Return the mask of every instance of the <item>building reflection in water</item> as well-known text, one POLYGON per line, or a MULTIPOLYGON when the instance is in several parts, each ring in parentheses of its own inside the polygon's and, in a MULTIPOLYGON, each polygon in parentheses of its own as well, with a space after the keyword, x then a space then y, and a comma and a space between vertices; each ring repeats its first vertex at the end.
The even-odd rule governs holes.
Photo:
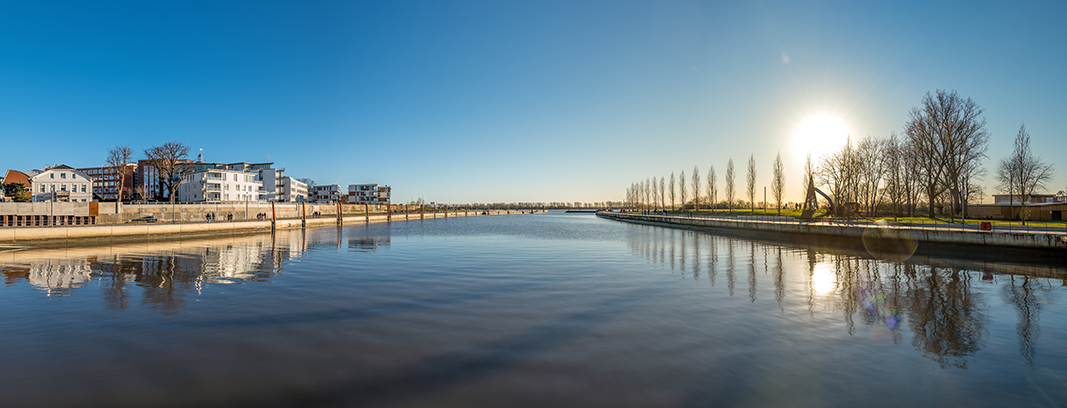
POLYGON ((726 272, 728 296, 734 296, 738 264, 747 271, 748 301, 757 302, 759 285, 757 265, 763 264, 763 271, 774 284, 774 300, 783 312, 789 303, 789 294, 805 293, 805 298, 794 300, 807 305, 813 319, 816 308, 841 314, 849 335, 855 335, 860 325, 872 340, 904 343, 902 332, 910 332, 910 344, 925 357, 945 368, 966 368, 969 358, 982 349, 988 335, 987 292, 977 287, 981 282, 997 280, 1004 300, 1015 308, 1018 322, 1016 329, 1021 356, 1033 367, 1035 346, 1040 334, 1039 321, 1041 311, 1050 301, 1050 294, 1055 285, 1064 285, 1067 267, 1052 265, 1027 265, 937 258, 917 256, 897 263, 878 260, 865 253, 829 248, 798 248, 686 230, 640 225, 629 225, 629 246, 633 254, 646 257, 653 264, 695 277, 705 274, 713 288, 720 267, 726 272), (706 254, 705 262, 701 264, 701 253, 706 254), (722 253, 727 259, 717 259, 722 253))
MULTIPOLYGON (((3 276, 5 286, 15 286, 24 282, 50 296, 70 296, 88 284, 99 285, 106 307, 117 311, 134 307, 148 308, 164 314, 177 313, 208 284, 235 284, 268 282, 275 274, 284 272, 286 263, 305 256, 309 250, 339 250, 344 242, 342 230, 319 229, 315 230, 288 230, 275 233, 210 239, 132 243, 98 247, 46 249, 0 253, 0 272, 3 276)), ((373 252, 389 244, 389 238, 347 238, 348 247, 373 252)))

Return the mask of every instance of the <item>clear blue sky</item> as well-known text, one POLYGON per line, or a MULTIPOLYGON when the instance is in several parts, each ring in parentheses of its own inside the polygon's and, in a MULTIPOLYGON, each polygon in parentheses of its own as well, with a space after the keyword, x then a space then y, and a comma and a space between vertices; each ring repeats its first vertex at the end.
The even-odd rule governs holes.
POLYGON ((991 175, 1024 120, 1039 154, 1059 170, 1051 191, 1067 188, 1067 7, 1065 2, 744 2, 565 1, 239 2, 208 1, 24 2, 0 4, 0 136, 5 142, 0 167, 26 170, 54 163, 82 166, 101 165, 109 148, 126 143, 136 151, 171 140, 182 141, 214 161, 275 161, 295 177, 309 177, 321 184, 380 183, 394 186, 394 203, 421 197, 438 202, 621 200, 631 181, 714 165, 721 180, 728 158, 734 158, 740 187, 749 154, 756 155, 760 186, 770 184, 770 164, 779 149, 786 162, 790 199, 798 199, 802 157, 792 141, 794 130, 806 117, 823 112, 843 119, 853 137, 900 133, 909 112, 928 90, 953 89, 984 106, 992 138, 986 163, 991 175))

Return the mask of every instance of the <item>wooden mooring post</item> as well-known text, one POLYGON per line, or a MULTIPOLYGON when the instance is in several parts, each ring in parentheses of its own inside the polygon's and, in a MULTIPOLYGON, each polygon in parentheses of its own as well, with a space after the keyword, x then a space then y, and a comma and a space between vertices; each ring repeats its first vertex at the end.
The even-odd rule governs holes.
POLYGON ((368 223, 369 225, 369 204, 365 203, 365 223, 368 223))
POLYGON ((302 202, 301 217, 302 227, 306 227, 306 203, 302 202))
POLYGON ((337 225, 339 226, 343 226, 343 207, 340 201, 338 201, 337 204, 337 225))
POLYGON ((391 214, 392 214, 391 207, 391 203, 388 203, 386 204, 387 208, 387 222, 391 222, 392 221, 392 217, 391 214))
POLYGON ((272 201, 271 204, 272 209, 271 226, 271 231, 274 232, 276 228, 276 207, 275 204, 277 203, 272 201))

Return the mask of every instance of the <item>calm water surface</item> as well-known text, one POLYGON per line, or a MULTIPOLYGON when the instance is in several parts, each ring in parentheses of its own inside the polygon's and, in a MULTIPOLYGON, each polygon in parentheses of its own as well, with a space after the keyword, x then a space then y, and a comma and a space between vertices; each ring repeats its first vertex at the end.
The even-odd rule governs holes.
POLYGON ((442 219, 352 226, 223 239, 0 253, 4 284, 0 289, 0 406, 231 406, 239 404, 299 406, 1067 406, 1067 310, 1064 266, 998 264, 960 259, 914 258, 904 263, 887 263, 857 254, 805 248, 606 220, 587 215, 542 214, 442 219))

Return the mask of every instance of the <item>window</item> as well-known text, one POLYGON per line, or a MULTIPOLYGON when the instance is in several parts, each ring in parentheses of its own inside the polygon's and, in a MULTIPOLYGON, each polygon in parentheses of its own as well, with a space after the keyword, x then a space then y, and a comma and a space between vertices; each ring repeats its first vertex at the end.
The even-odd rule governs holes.
POLYGON ((61 184, 60 187, 61 187, 61 191, 67 191, 67 185, 65 184, 61 184))
POLYGON ((81 185, 81 192, 83 193, 87 192, 86 189, 86 185, 82 184, 84 185, 81 185))
POLYGON ((66 177, 66 173, 60 173, 61 178, 65 179, 66 177))
POLYGON ((44 186, 43 183, 40 187, 40 192, 42 193, 46 192, 45 184, 44 186))
POLYGON ((51 179, 54 179, 54 173, 50 173, 49 175, 51 179))

